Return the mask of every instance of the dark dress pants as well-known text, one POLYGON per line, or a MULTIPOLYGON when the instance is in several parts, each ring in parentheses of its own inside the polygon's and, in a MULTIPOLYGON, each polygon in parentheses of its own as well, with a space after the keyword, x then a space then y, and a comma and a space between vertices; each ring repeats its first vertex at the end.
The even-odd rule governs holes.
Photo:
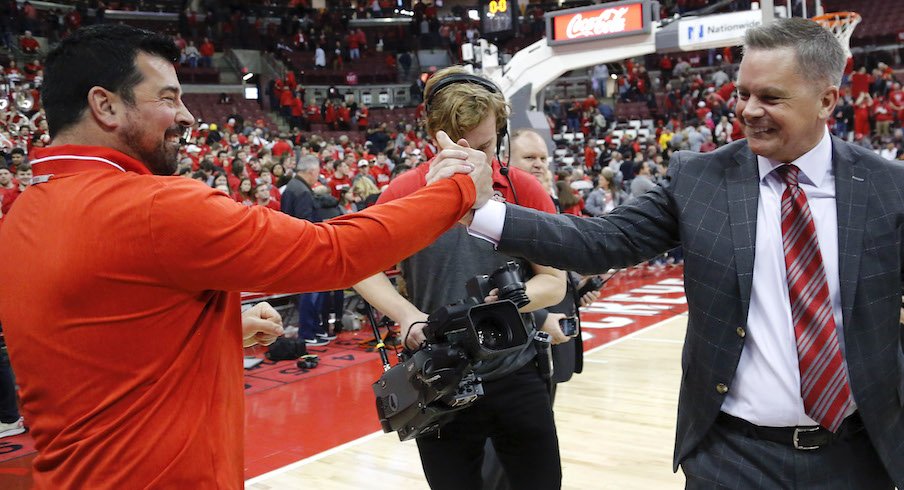
POLYGON ((816 450, 800 450, 788 445, 752 438, 737 430, 716 423, 710 430, 706 437, 681 465, 687 479, 686 488, 691 490, 702 489, 737 489, 852 490, 890 490, 895 487, 875 451, 865 430, 816 450))

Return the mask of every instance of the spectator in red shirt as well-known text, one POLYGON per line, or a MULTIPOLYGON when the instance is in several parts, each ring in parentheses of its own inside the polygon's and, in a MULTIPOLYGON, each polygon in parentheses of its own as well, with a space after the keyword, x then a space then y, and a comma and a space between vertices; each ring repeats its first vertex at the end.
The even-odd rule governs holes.
POLYGON ((338 126, 340 130, 347 130, 351 129, 351 113, 349 108, 346 103, 342 103, 339 107, 337 112, 338 120, 338 126))
POLYGON ((376 159, 370 169, 370 173, 374 178, 377 184, 378 188, 382 190, 386 186, 388 185, 391 179, 392 171, 388 164, 387 158, 385 152, 378 152, 376 159))
POLYGON ((199 65, 200 66, 209 68, 212 67, 212 59, 215 53, 215 47, 212 41, 208 38, 204 37, 199 49, 200 56, 199 65))
POLYGON ((288 121, 291 117, 291 109, 293 102, 294 96, 291 90, 287 87, 283 86, 279 94, 280 114, 288 121))
POLYGON ((227 182, 230 190, 233 193, 237 191, 242 180, 247 177, 244 163, 239 158, 233 158, 228 168, 231 171, 227 175, 227 182))
POLYGON ((356 60, 360 58, 360 48, 359 38, 356 34, 356 30, 352 30, 346 37, 346 42, 348 47, 349 55, 350 60, 356 60))
POLYGON ((284 154, 292 151, 292 146, 285 140, 289 137, 285 134, 281 133, 276 137, 271 149, 272 156, 278 159, 280 157, 284 154))
POLYGON ((186 40, 182 37, 181 33, 177 32, 174 36, 173 40, 175 44, 178 48, 180 52, 185 49, 187 45, 186 40))
POLYGON ((349 164, 345 159, 334 162, 333 167, 333 173, 327 183, 331 193, 337 200, 341 198, 343 189, 351 186, 351 172, 349 164))
POLYGON ((889 93, 888 96, 889 105, 896 115, 897 120, 899 125, 904 125, 904 90, 902 90, 901 82, 894 82, 892 89, 889 93))
POLYGON ((260 183, 256 185, 254 194, 255 200, 254 204, 272 209, 276 211, 280 211, 280 207, 279 203, 272 199, 271 190, 271 184, 264 183, 260 183))
POLYGON ((18 185, 13 181, 13 177, 11 171, 6 165, 0 164, 0 219, 8 213, 13 201, 18 194, 18 185))
POLYGON ((300 95, 296 91, 296 94, 293 98, 290 110, 290 124, 292 128, 304 129, 309 130, 305 116, 305 110, 303 101, 300 95))
POLYGON ((17 147, 12 149, 10 153, 11 155, 11 172, 16 172, 19 166, 26 162, 25 151, 21 147, 17 147))
POLYGON ((251 179, 246 177, 241 180, 237 190, 233 195, 233 199, 238 202, 247 206, 253 205, 255 201, 253 190, 253 185, 251 179))
POLYGON ((670 80, 672 76, 673 64, 673 60, 668 54, 664 54, 660 59, 659 67, 662 73, 662 79, 665 83, 670 80))
POLYGON ((326 101, 323 110, 321 111, 324 123, 325 122, 331 131, 335 131, 338 127, 338 115, 336 109, 331 101, 326 101))
POLYGON ((368 129, 369 123, 368 119, 369 115, 369 110, 365 104, 361 104, 358 109, 356 116, 357 120, 357 126, 359 131, 365 131, 368 129))
POLYGON ((39 42, 32 36, 32 32, 27 30, 19 40, 20 48, 24 54, 29 55, 37 54, 40 48, 39 42))
POLYGON ((701 122, 705 120, 707 116, 711 111, 704 101, 700 101, 696 110, 697 119, 701 122))
POLYGON ((589 140, 587 145, 584 148, 584 165, 587 170, 591 171, 597 159, 597 155, 594 148, 595 140, 589 140))
POLYGON ((870 74, 868 74, 865 67, 861 66, 856 73, 852 74, 851 79, 851 93, 852 97, 855 101, 858 100, 861 93, 868 92, 873 79, 870 74))
POLYGON ((854 118, 854 129, 855 135, 868 136, 871 134, 871 128, 869 118, 870 111, 873 101, 868 92, 861 92, 855 103, 854 118))
POLYGON ((276 186, 276 178, 269 168, 265 167, 261 169, 260 176, 255 180, 256 184, 269 184, 269 191, 271 199, 278 205, 281 203, 281 195, 279 190, 276 186))
POLYGON ((2 211, 2 216, 5 216, 9 211, 15 200, 31 185, 32 173, 31 166, 27 163, 21 163, 16 170, 16 176, 12 182, 13 186, 2 190, 3 194, 2 205, 0 208, 2 211))

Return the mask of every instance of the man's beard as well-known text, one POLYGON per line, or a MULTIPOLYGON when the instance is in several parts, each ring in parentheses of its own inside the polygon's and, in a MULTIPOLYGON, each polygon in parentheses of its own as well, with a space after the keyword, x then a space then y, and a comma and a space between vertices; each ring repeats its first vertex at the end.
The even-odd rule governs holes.
POLYGON ((169 142, 173 135, 181 135, 182 129, 179 125, 167 129, 158 143, 145 144, 144 140, 149 136, 135 122, 130 119, 129 124, 124 131, 124 137, 134 156, 146 166, 154 175, 169 176, 174 175, 178 167, 178 158, 179 144, 169 142))

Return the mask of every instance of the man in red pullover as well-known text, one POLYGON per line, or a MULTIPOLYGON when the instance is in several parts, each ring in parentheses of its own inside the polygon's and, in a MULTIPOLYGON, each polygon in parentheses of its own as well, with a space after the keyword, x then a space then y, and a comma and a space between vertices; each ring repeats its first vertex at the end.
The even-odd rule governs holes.
POLYGON ((269 337, 278 332, 266 310, 255 313, 261 325, 241 327, 240 291, 298 292, 339 289, 383 270, 424 247, 461 219, 469 223, 471 207, 485 203, 492 194, 489 164, 479 152, 455 145, 446 148, 431 168, 425 188, 394 202, 317 225, 257 206, 245 207, 196 180, 174 177, 181 133, 195 121, 184 105, 173 64, 180 54, 169 37, 119 24, 98 24, 76 31, 57 45, 47 57, 44 103, 53 146, 37 152, 33 164, 37 183, 17 199, 16 209, 0 223, 0 316, 26 414, 32 415, 31 428, 38 452, 33 465, 34 487, 42 489, 120 489, 145 488, 240 489, 243 485, 243 415, 242 348, 244 338, 269 337))

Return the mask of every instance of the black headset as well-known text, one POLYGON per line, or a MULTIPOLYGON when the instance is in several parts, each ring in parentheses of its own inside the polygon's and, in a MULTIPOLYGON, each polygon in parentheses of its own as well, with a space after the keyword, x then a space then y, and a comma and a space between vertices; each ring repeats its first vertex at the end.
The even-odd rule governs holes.
MULTIPOLYGON (((500 89, 492 82, 482 77, 466 73, 455 73, 444 77, 433 85, 425 97, 425 109, 429 113, 432 100, 439 91, 451 85, 461 83, 471 83, 482 87, 491 93, 496 94, 501 93, 500 89)), ((497 133, 497 142, 495 152, 496 158, 500 164, 500 172, 508 181, 515 203, 518 204, 518 199, 516 191, 509 174, 508 162, 503 162, 500 155, 503 139, 508 136, 507 123, 497 133)), ((509 158, 510 152, 511 142, 509 138, 509 158)))

